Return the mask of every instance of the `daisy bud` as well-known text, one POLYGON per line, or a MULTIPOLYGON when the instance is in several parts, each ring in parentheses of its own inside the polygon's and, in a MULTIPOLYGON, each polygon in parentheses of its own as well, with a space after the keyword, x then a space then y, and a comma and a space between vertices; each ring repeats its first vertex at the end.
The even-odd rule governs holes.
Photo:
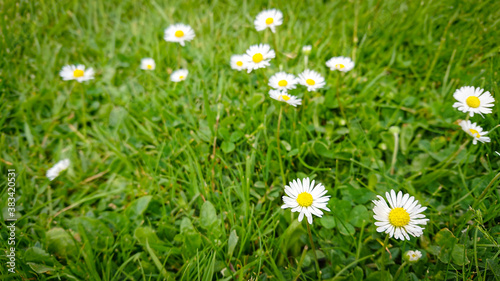
POLYGON ((415 250, 415 251, 410 250, 410 251, 405 252, 404 257, 403 255, 404 260, 405 260, 410 263, 415 263, 419 261, 422 256, 422 254, 419 250, 415 250))
POLYGON ((305 55, 309 55, 311 53, 312 47, 311 45, 306 45, 302 47, 302 51, 305 55))

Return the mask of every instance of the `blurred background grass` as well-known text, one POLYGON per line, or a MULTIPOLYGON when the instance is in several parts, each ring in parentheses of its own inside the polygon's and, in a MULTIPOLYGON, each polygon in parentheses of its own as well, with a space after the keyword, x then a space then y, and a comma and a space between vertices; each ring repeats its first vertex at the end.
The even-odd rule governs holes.
MULTIPOLYGON (((273 1, 269 3, 262 1, 7 1, 1 3, 0 109, 2 186, 6 186, 6 170, 15 168, 18 174, 17 275, 9 275, 2 264, 2 278, 85 280, 269 280, 315 280, 313 254, 303 248, 308 243, 305 227, 280 208, 283 186, 278 163, 275 137, 280 103, 268 98, 267 78, 281 69, 297 74, 305 69, 302 45, 313 45, 308 67, 325 75, 328 87, 314 94, 295 89, 293 93, 307 100, 305 107, 285 107, 281 130, 281 147, 287 180, 308 176, 324 183, 329 191, 331 213, 314 221, 313 231, 324 279, 347 280, 391 280, 402 263, 401 253, 410 249, 421 249, 425 261, 404 269, 399 279, 491 280, 500 278, 498 182, 492 181, 500 166, 498 131, 491 132, 492 143, 461 146, 470 139, 455 122, 466 116, 452 108, 454 90, 467 85, 485 88, 499 101, 498 86, 500 2, 496 1, 273 1), (384 270, 380 270, 383 236, 374 230, 370 200, 390 189, 408 191, 428 207, 430 222, 422 237, 406 242, 391 240, 384 270), (242 53, 252 44, 267 43, 273 46, 273 37, 277 45, 277 59, 271 61, 271 67, 248 74, 229 69, 229 56, 242 53), (264 8, 278 8, 284 13, 284 23, 275 33, 254 31, 253 18, 264 8), (163 40, 163 31, 168 25, 179 22, 191 25, 197 36, 183 48, 163 40), (63 65, 81 63, 96 70, 96 79, 82 84, 62 81, 58 74, 63 65), (340 80, 324 66, 327 59, 341 55, 354 58, 357 66, 340 80), (72 161, 70 169, 51 183, 45 177, 45 171, 65 156, 72 161), (181 66, 191 71, 186 82, 175 84, 169 81, 169 73, 181 66), (389 127, 400 127, 400 140, 394 173, 389 172, 395 143, 389 127), (154 73, 139 70, 140 58, 153 57, 158 65, 154 73), (346 118, 341 115, 335 94, 338 89, 346 118), (85 99, 86 113, 82 115, 82 95, 85 99)), ((487 130, 500 123, 500 115, 496 106, 490 115, 471 118, 487 130)), ((7 250, 7 232, 2 222, 2 248, 7 250)), ((6 203, 6 190, 2 188, 1 200, 6 203)))

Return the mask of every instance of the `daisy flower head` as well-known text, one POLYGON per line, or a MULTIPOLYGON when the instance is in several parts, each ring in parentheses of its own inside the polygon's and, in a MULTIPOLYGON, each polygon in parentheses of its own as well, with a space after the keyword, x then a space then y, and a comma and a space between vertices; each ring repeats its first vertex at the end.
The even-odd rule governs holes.
POLYGON ((469 120, 462 120, 459 124, 465 132, 469 135, 473 137, 473 144, 476 145, 478 140, 479 141, 483 143, 491 141, 489 137, 485 137, 486 134, 488 134, 488 131, 483 131, 483 129, 475 123, 473 123, 469 120))
POLYGON ((188 70, 186 69, 181 69, 174 71, 170 76, 170 80, 174 82, 178 82, 183 81, 187 78, 188 72, 188 70))
POLYGON ((302 48, 302 52, 307 55, 309 55, 311 53, 312 47, 311 45, 304 45, 302 48))
POLYGON ((389 206, 387 205, 386 201, 382 196, 378 195, 379 200, 372 200, 375 205, 373 211, 375 215, 373 216, 376 221, 374 225, 378 226, 377 232, 384 232, 397 239, 404 240, 410 240, 409 234, 415 237, 422 236, 424 228, 418 225, 426 225, 428 220, 422 212, 428 208, 426 207, 422 207, 414 197, 407 194, 403 194, 400 190, 396 196, 395 190, 391 190, 391 192, 386 192, 386 196, 389 206))
POLYGON ((306 86, 308 91, 314 91, 320 89, 325 86, 325 79, 317 72, 312 70, 306 69, 305 71, 298 75, 298 83, 304 86, 306 86))
POLYGON ((164 40, 168 42, 178 42, 181 46, 185 46, 185 42, 187 41, 191 41, 195 37, 195 33, 193 29, 188 25, 180 23, 179 24, 175 24, 171 25, 166 29, 165 28, 164 40))
POLYGON ((55 179, 59 174, 68 168, 70 164, 70 160, 68 159, 63 159, 55 164, 55 165, 46 172, 46 177, 51 181, 55 179))
POLYGON ((465 113, 469 112, 470 117, 473 117, 475 113, 481 114, 488 114, 492 112, 491 106, 493 108, 495 100, 492 95, 488 91, 484 92, 484 89, 478 88, 480 87, 475 88, 471 86, 465 86, 456 90, 453 96, 458 101, 453 104, 453 107, 465 113))
POLYGON ((355 65, 351 58, 347 57, 340 56, 338 57, 333 57, 329 60, 325 64, 333 71, 337 70, 343 72, 347 72, 353 69, 355 65))
POLYGON ((304 180, 297 179, 289 183, 289 185, 285 186, 285 191, 286 195, 282 197, 284 202, 282 209, 291 208, 291 212, 299 212, 298 222, 301 222, 305 215, 309 224, 312 224, 313 220, 312 214, 322 218, 323 212, 320 210, 331 211, 327 206, 330 196, 324 196, 327 192, 323 184, 319 183, 315 186, 315 181, 310 182, 309 178, 302 179, 304 180))
POLYGON ((270 10, 265 10, 259 13, 256 17, 254 24, 257 31, 262 31, 266 29, 266 28, 270 28, 273 33, 275 32, 275 28, 283 23, 283 15, 281 11, 276 9, 268 9, 270 10))
POLYGON ((231 57, 230 62, 231 68, 240 71, 246 69, 245 55, 234 55, 232 56, 231 57))
POLYGON ((64 81, 71 80, 76 80, 81 83, 81 82, 94 79, 94 70, 91 68, 85 69, 85 65, 65 65, 59 73, 60 75, 64 81))
POLYGON ((411 263, 415 263, 422 257, 422 253, 418 250, 413 251, 411 250, 409 251, 408 251, 404 254, 404 258, 409 262, 411 263))
POLYGON ((264 68, 270 65, 270 60, 275 57, 275 53, 268 44, 260 44, 258 45, 254 45, 250 46, 245 55, 244 55, 248 73, 255 69, 264 68))
POLYGON ((284 90, 270 90, 269 93, 270 97, 276 100, 288 103, 288 104, 293 106, 296 107, 297 105, 301 105, 301 99, 298 99, 297 97, 290 95, 284 90))
POLYGON ((155 68, 155 63, 154 59, 150 58, 145 58, 141 60, 141 66, 140 68, 144 70, 154 70, 155 68))
POLYGON ((291 90, 296 88, 297 80, 296 76, 292 74, 290 74, 283 72, 279 72, 270 77, 268 85, 271 87, 275 89, 284 90, 291 90))

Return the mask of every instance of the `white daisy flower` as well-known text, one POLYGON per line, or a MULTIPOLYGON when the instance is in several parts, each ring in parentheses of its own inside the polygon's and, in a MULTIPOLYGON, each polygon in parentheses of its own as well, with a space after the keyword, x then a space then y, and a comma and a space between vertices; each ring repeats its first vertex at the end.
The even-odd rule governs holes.
POLYGON ((296 76, 292 74, 290 74, 283 72, 279 72, 270 77, 268 85, 271 87, 275 89, 284 90, 291 90, 296 88, 296 84, 298 83, 296 76))
POLYGON ((491 141, 489 137, 483 137, 489 132, 487 131, 483 131, 483 129, 475 123, 473 123, 469 120, 462 120, 459 124, 466 133, 473 137, 473 144, 476 145, 478 140, 479 141, 483 143, 491 141))
POLYGON ((231 68, 240 71, 246 69, 246 64, 244 55, 232 55, 230 61, 231 68))
POLYGON ((150 58, 145 58, 141 60, 141 64, 140 68, 144 70, 154 70, 155 68, 155 63, 154 59, 150 58))
POLYGON ((492 112, 491 106, 493 108, 495 100, 491 94, 488 91, 484 92, 484 89, 478 88, 480 87, 475 88, 471 86, 466 86, 456 90, 453 96, 458 102, 454 103, 453 107, 465 113, 469 112, 470 117, 473 117, 475 113, 481 114, 488 114, 492 112))
POLYGON ((270 60, 275 57, 275 53, 268 44, 261 44, 257 45, 251 45, 244 55, 248 73, 255 69, 264 68, 270 65, 270 60))
POLYGON ((256 30, 259 31, 265 30, 266 28, 270 28, 273 33, 275 32, 275 28, 283 23, 283 15, 281 11, 276 9, 272 9, 268 10, 265 10, 259 13, 256 17, 256 18, 254 22, 256 30))
POLYGON ((276 100, 288 103, 288 104, 293 106, 296 107, 297 105, 301 105, 301 99, 296 98, 295 96, 289 95, 286 91, 282 90, 270 90, 269 93, 270 97, 276 100))
POLYGON ((406 259, 411 263, 415 263, 416 262, 422 257, 422 253, 418 250, 413 251, 411 250, 409 251, 408 251, 404 254, 406 259))
POLYGON ((320 209, 331 211, 327 206, 330 196, 324 196, 327 192, 323 184, 319 183, 315 186, 315 181, 310 182, 309 178, 304 178, 302 182, 298 179, 290 182, 288 186, 285 186, 285 191, 286 195, 282 197, 284 202, 282 209, 291 208, 291 212, 300 212, 298 219, 300 223, 305 215, 306 216, 309 224, 312 224, 313 220, 312 214, 322 218, 323 213, 320 209))
POLYGON ((62 68, 62 69, 59 74, 65 81, 70 80, 76 80, 81 83, 81 82, 94 79, 94 71, 91 67, 86 70, 84 65, 67 65, 62 68))
POLYGON ((302 47, 302 52, 307 55, 310 54, 311 50, 312 50, 312 46, 310 45, 306 45, 302 47))
POLYGON ((174 24, 165 29, 164 40, 168 42, 178 42, 181 46, 185 46, 185 41, 190 41, 195 38, 195 33, 193 29, 188 25, 187 25, 180 23, 178 24, 174 24))
POLYGON ((57 163, 51 168, 46 172, 46 177, 51 181, 55 179, 59 174, 68 168, 70 164, 70 160, 68 159, 63 159, 57 163))
POLYGON ((186 69, 181 69, 174 71, 170 76, 170 80, 174 82, 178 82, 183 81, 187 78, 188 72, 188 70, 186 69))
POLYGON ((426 225, 429 219, 425 219, 425 214, 420 214, 428 208, 426 207, 422 207, 414 197, 407 194, 403 194, 400 190, 397 196, 394 190, 390 192, 386 192, 386 197, 389 203, 390 207, 387 204, 385 200, 382 196, 378 195, 379 200, 372 200, 375 205, 373 210, 375 214, 373 217, 376 221, 374 225, 378 226, 377 232, 384 232, 397 239, 405 240, 410 240, 409 234, 415 237, 422 236, 424 228, 423 228, 418 225, 426 225))
POLYGON ((325 79, 317 72, 312 70, 306 69, 305 71, 298 75, 298 83, 304 86, 306 86, 308 91, 314 91, 319 89, 325 86, 325 79))
POLYGON ((325 63, 332 71, 337 70, 343 72, 347 72, 353 69, 355 65, 351 58, 347 57, 340 56, 338 57, 333 57, 325 63))

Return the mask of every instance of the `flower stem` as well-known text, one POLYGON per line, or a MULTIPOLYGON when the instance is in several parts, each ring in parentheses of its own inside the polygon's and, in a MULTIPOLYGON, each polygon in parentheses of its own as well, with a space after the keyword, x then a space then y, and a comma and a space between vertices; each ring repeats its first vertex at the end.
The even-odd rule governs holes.
POLYGON ((178 69, 182 68, 181 67, 181 48, 182 47, 178 46, 178 69))
POLYGON ((480 203, 487 194, 491 187, 493 187, 495 182, 500 178, 500 173, 498 173, 490 182, 488 185, 481 194, 476 200, 474 204, 473 203, 473 208, 476 208, 479 203, 480 203))
POLYGON ((397 279, 399 276, 402 270, 407 264, 406 260, 398 269, 393 279, 393 280, 397 280, 397 279))
POLYGON ((397 159, 398 150, 399 144, 399 133, 395 132, 394 134, 393 132, 394 140, 394 147, 391 164, 390 170, 390 174, 393 175, 394 175, 394 170, 397 159))
POLYGON ((339 89, 341 85, 340 86, 341 82, 340 80, 341 72, 337 73, 336 90, 336 94, 339 107, 342 116, 344 120, 347 120, 341 103, 340 98, 339 89))
POLYGON ((280 168, 282 179, 283 185, 287 184, 286 183, 285 173, 284 172, 281 154, 281 150, 280 145, 281 147, 280 140, 280 127, 282 116, 283 107, 280 103, 280 109, 277 128, 277 133, 276 137, 277 143, 278 156, 280 168))
POLYGON ((273 35, 273 42, 275 54, 275 58, 277 61, 278 57, 277 39, 276 41, 276 39, 278 35, 279 34, 275 33, 273 35))
POLYGON ((86 109, 85 94, 85 90, 82 84, 81 87, 81 93, 82 111, 82 116, 83 130, 83 134, 85 138, 87 137, 86 130, 86 109))
POLYGON ((296 276, 293 281, 296 281, 300 276, 302 265, 308 249, 308 246, 306 245, 305 244, 304 249, 299 262, 297 266, 296 276))
POLYGON ((310 223, 306 222, 308 232, 312 249, 314 255, 315 261, 316 269, 318 276, 318 280, 321 280, 321 271, 320 269, 318 260, 315 247, 313 240, 312 235, 309 224, 310 223))
POLYGON ((387 234, 385 239, 384 242, 382 252, 381 270, 382 271, 386 270, 385 269, 385 251, 386 251, 389 239, 389 234, 387 234))

